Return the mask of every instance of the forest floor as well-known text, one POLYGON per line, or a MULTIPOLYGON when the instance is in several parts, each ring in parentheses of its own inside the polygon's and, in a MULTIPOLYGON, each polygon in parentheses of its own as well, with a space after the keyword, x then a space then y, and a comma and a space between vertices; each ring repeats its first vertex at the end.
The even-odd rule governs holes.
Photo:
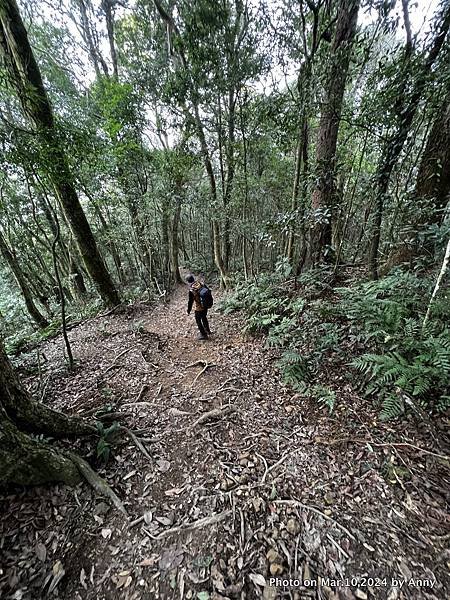
MULTIPOLYGON (((59 485, 12 491, 0 498, 3 506, 0 519, 0 597, 19 600, 46 598, 108 600, 277 598, 341 600, 449 598, 449 523, 445 500, 448 467, 439 426, 411 419, 393 424, 381 423, 369 401, 343 385, 333 415, 283 385, 273 364, 278 354, 264 347, 264 340, 245 336, 240 318, 211 311, 212 339, 197 342, 194 318, 186 314, 186 288, 179 286, 168 303, 129 306, 122 312, 94 318, 69 331, 78 367, 69 375, 63 366, 60 337, 41 345, 41 375, 29 371, 36 354, 20 361, 29 386, 49 404, 70 414, 91 415, 106 409, 123 414, 121 421, 143 438, 148 457, 127 437, 119 441, 104 469, 96 462, 95 449, 89 459, 124 502, 129 517, 114 510, 85 483, 73 489, 59 485), (271 577, 294 581, 287 587, 269 585, 271 577)), ((74 443, 85 457, 92 448, 92 440, 74 443)))

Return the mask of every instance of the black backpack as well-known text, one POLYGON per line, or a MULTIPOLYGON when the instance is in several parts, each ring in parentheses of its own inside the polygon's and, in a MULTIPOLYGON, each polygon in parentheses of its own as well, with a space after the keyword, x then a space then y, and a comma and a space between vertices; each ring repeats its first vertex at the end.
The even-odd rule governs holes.
POLYGON ((213 297, 210 289, 205 285, 203 285, 199 292, 201 306, 205 309, 210 309, 213 305, 213 297))

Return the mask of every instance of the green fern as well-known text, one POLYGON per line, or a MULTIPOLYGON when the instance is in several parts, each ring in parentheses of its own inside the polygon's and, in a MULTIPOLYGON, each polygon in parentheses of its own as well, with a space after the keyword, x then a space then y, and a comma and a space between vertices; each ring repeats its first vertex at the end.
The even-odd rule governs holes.
POLYGON ((285 383, 298 390, 303 392, 306 388, 305 386, 311 377, 311 373, 308 358, 293 351, 285 351, 276 365, 280 372, 285 383))

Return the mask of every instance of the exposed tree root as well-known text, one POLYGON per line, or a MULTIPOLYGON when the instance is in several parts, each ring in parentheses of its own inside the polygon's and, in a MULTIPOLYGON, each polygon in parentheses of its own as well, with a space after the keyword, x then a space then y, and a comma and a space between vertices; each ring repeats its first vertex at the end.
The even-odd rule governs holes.
POLYGON ((139 439, 131 430, 126 427, 121 426, 119 430, 124 432, 130 437, 137 447, 146 458, 151 459, 151 457, 145 447, 139 439))
POLYGON ((127 516, 127 512, 122 502, 105 480, 98 475, 89 465, 86 461, 76 454, 70 452, 68 455, 72 461, 77 467, 80 473, 93 488, 101 495, 109 499, 116 508, 127 516))
POLYGON ((218 523, 227 518, 232 512, 230 509, 221 513, 213 515, 209 517, 205 517, 191 523, 187 523, 180 525, 167 530, 156 536, 154 536, 147 531, 144 527, 143 530, 151 539, 155 540, 159 540, 174 534, 178 534, 191 531, 200 528, 210 526, 214 524, 218 523))
POLYGON ((216 408, 204 413, 192 424, 191 429, 193 429, 197 426, 202 424, 211 419, 219 418, 236 411, 237 409, 231 405, 227 405, 221 408, 216 408))

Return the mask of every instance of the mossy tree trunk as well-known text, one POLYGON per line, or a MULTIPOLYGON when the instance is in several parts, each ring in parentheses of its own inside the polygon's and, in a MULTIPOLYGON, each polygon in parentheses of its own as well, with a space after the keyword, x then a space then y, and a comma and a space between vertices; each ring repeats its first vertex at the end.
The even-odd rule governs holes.
POLYGON ((426 230, 432 225, 439 224, 445 216, 445 211, 450 195, 450 92, 448 92, 442 103, 429 133, 425 147, 418 170, 414 191, 411 198, 411 217, 405 227, 405 233, 401 242, 392 252, 385 266, 384 271, 402 263, 411 265, 416 257, 420 256, 427 259, 434 260, 434 244, 426 234, 426 230))
POLYGON ((27 391, 20 383, 7 356, 2 343, 0 341, 0 484, 12 484, 33 485, 56 481, 61 481, 70 485, 76 484, 81 479, 78 468, 71 458, 62 451, 30 436, 27 432, 39 433, 54 437, 86 435, 94 433, 96 428, 75 417, 70 417, 35 402, 27 391))
MULTIPOLYGON (((44 483, 60 481, 70 485, 75 485, 82 479, 75 463, 61 452, 49 445, 38 441, 20 430, 8 416, 3 406, 0 403, 0 484, 39 485, 44 483)), ((0 388, 0 394, 4 391, 0 388)))

